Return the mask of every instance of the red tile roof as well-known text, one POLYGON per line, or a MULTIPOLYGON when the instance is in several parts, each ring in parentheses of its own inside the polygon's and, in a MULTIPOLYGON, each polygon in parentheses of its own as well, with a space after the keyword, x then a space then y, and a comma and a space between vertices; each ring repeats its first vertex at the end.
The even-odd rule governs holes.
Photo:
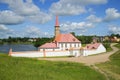
POLYGON ((91 49, 97 49, 101 43, 93 43, 95 44, 90 44, 86 45, 86 49, 90 50, 91 49))
POLYGON ((54 43, 46 43, 41 46, 38 48, 57 48, 57 45, 54 43))
POLYGON ((68 34, 60 34, 57 36, 56 37, 54 41, 61 42, 80 42, 78 39, 71 34, 70 33, 68 34))

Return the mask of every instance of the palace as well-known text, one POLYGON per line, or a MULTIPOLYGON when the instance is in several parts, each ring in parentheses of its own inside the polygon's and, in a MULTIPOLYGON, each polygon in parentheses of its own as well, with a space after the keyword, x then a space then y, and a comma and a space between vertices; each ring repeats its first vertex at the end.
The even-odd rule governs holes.
POLYGON ((58 16, 56 16, 55 29, 55 37, 53 41, 49 43, 46 43, 44 44, 39 47, 38 46, 38 51, 26 51, 16 52, 12 52, 12 49, 10 49, 9 54, 10 56, 19 57, 46 57, 61 56, 76 56, 74 57, 82 56, 86 56, 95 54, 99 54, 105 52, 106 52, 106 48, 101 44, 103 43, 97 43, 96 40, 95 41, 94 39, 92 44, 87 44, 86 47, 81 47, 81 41, 80 41, 73 35, 69 33, 65 34, 64 34, 60 32, 60 28, 58 18, 58 16))
POLYGON ((79 54, 79 51, 81 47, 81 41, 79 41, 76 37, 69 33, 65 34, 60 33, 60 28, 58 18, 58 16, 56 16, 55 32, 55 37, 54 41, 50 43, 46 43, 39 47, 39 50, 42 51, 47 52, 51 51, 56 52, 55 54, 57 54, 57 52, 60 52, 67 51, 68 54, 71 50, 73 51, 73 54, 69 54, 70 55, 77 54, 75 55, 79 54))

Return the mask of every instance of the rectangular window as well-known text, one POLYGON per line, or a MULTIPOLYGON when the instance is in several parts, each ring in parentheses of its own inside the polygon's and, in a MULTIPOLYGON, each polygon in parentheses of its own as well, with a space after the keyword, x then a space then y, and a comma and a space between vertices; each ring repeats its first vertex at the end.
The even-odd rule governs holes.
POLYGON ((76 47, 76 44, 74 44, 74 47, 76 47))
POLYGON ((67 48, 67 43, 65 43, 65 48, 67 48))
POLYGON ((63 44, 61 42, 61 48, 63 48, 63 44))
POLYGON ((78 44, 79 47, 81 47, 81 44, 78 44))
POLYGON ((77 44, 77 47, 79 47, 79 44, 77 44))
POLYGON ((72 47, 72 44, 70 44, 70 47, 72 47))

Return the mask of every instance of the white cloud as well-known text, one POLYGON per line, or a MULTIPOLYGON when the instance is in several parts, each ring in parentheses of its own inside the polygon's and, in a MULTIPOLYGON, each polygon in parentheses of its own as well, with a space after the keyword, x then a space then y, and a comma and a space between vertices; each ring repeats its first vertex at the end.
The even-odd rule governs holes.
POLYGON ((24 17, 20 16, 9 10, 4 10, 6 11, 0 11, 0 24, 18 24, 23 22, 24 21, 24 17))
POLYGON ((59 0, 61 1, 52 4, 50 8, 50 12, 56 15, 78 15, 82 13, 85 13, 86 11, 85 7, 87 6, 85 5, 92 5, 99 4, 103 4, 107 3, 107 0, 59 0))
MULTIPOLYGON (((41 11, 40 8, 33 3, 32 0, 1 0, 0 2, 2 2, 8 4, 9 8, 13 11, 10 12, 14 13, 13 12, 19 15, 24 17, 27 21, 29 18, 32 22, 43 23, 47 22, 47 21, 51 20, 52 16, 51 18, 51 15, 41 11)), ((10 19, 7 20, 8 23, 12 23, 10 19)), ((3 19, 2 23, 6 22, 4 20, 3 19)), ((15 14, 14 16, 16 16, 15 14)))
POLYGON ((92 15, 89 16, 85 19, 88 20, 90 22, 96 22, 94 23, 98 22, 96 23, 101 22, 108 22, 113 21, 119 19, 120 19, 120 12, 118 12, 118 10, 114 8, 110 8, 106 9, 105 13, 106 13, 105 17, 97 17, 97 16, 92 14, 92 15))
POLYGON ((73 0, 75 1, 71 0, 60 0, 61 2, 66 3, 71 2, 69 3, 77 4, 84 5, 97 4, 103 4, 107 3, 107 0, 73 0))
POLYGON ((33 22, 40 23, 41 24, 42 22, 42 24, 47 22, 51 20, 52 19, 52 15, 41 12, 40 13, 36 15, 28 16, 28 19, 33 22))
POLYGON ((120 12, 118 12, 118 10, 114 8, 108 8, 106 11, 106 18, 105 16, 104 21, 112 21, 120 18, 120 12))
POLYGON ((5 31, 9 29, 4 25, 0 24, 0 31, 5 31))
POLYGON ((39 12, 39 8, 35 5, 33 4, 32 0, 24 0, 26 1, 20 0, 2 0, 2 2, 7 3, 9 5, 10 9, 11 9, 18 14, 23 15, 28 15, 26 16, 30 15, 34 15, 38 13, 39 12))
POLYGON ((5 25, 1 24, 0 25, 0 38, 6 38, 15 34, 13 34, 14 31, 13 30, 6 27, 5 25))
POLYGON ((95 15, 91 15, 89 16, 85 19, 91 22, 101 22, 102 20, 103 19, 96 17, 95 15))
POLYGON ((26 37, 50 37, 51 35, 47 32, 42 32, 38 27, 32 26, 27 26, 25 29, 23 36, 26 37))
POLYGON ((40 37, 41 33, 40 29, 36 27, 32 26, 29 26, 25 28, 27 29, 23 32, 25 32, 24 35, 24 36, 33 37, 40 37))
POLYGON ((14 37, 30 37, 34 38, 39 37, 49 37, 53 36, 51 35, 47 32, 42 32, 40 29, 40 28, 33 26, 28 26, 20 30, 14 30, 10 29, 4 25, 2 24, 0 24, 0 38, 8 38, 9 36, 14 37))
POLYGON ((109 32, 112 33, 116 34, 120 34, 120 27, 115 25, 111 25, 110 27, 109 25, 109 32))
POLYGON ((57 3, 53 3, 50 9, 50 12, 56 15, 78 15, 87 11, 85 9, 83 6, 75 5, 74 5, 70 3, 64 4, 59 2, 57 3))
POLYGON ((61 24, 61 31, 65 32, 67 32, 65 31, 70 32, 78 30, 83 30, 81 31, 85 32, 87 27, 88 28, 94 27, 93 23, 82 22, 76 23, 77 22, 73 22, 71 23, 67 23, 61 24))

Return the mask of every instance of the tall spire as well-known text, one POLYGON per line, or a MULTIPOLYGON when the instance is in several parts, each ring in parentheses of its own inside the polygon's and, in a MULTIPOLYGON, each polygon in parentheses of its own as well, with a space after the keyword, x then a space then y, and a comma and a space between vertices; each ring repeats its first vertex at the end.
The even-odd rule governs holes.
POLYGON ((56 16, 56 21, 55 26, 58 27, 59 25, 58 16, 56 16))
POLYGON ((59 35, 60 33, 60 28, 58 18, 58 16, 56 16, 55 27, 55 37, 59 35))

